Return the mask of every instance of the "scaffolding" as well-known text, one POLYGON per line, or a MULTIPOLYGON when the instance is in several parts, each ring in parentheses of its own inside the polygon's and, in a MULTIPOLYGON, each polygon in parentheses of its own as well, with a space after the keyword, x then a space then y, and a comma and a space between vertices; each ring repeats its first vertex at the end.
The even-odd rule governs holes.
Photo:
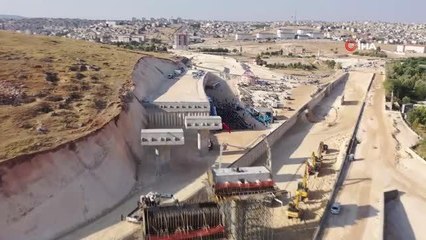
POLYGON ((222 208, 224 212, 226 227, 226 231, 228 234, 228 239, 237 240, 269 240, 273 239, 272 221, 273 209, 270 205, 270 202, 260 198, 248 198, 246 199, 227 199, 221 202, 222 208))
POLYGON ((144 209, 145 226, 144 227, 145 239, 150 240, 172 240, 195 239, 222 239, 226 238, 225 231, 225 227, 223 213, 217 203, 209 202, 204 203, 190 204, 185 204, 166 206, 161 206, 149 207, 144 209))

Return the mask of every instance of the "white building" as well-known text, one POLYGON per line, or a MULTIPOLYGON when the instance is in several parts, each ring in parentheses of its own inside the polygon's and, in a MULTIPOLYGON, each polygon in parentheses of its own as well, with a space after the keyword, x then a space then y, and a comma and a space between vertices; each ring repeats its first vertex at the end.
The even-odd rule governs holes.
POLYGON ((277 38, 280 39, 295 39, 295 32, 293 30, 287 29, 281 29, 277 30, 277 38))
POLYGON ((130 37, 129 35, 121 35, 117 36, 116 42, 127 43, 129 43, 131 38, 130 37))
POLYGON ((116 27, 117 25, 115 21, 106 21, 106 26, 109 27, 116 27))
POLYGON ((397 50, 395 50, 399 53, 404 53, 405 50, 405 46, 403 45, 397 45, 397 50))
POLYGON ((252 34, 244 33, 237 33, 235 36, 235 40, 238 41, 254 40, 255 40, 255 38, 252 34))
POLYGON ((426 53, 425 48, 425 46, 405 46, 405 52, 416 53, 426 53))
POLYGON ((310 38, 315 39, 319 39, 324 38, 324 34, 320 32, 312 32, 305 34, 308 35, 310 38))
POLYGON ((256 36, 256 40, 269 40, 276 39, 277 35, 273 33, 257 33, 256 36))
POLYGON ((145 36, 141 35, 119 35, 115 38, 117 39, 112 39, 111 42, 128 43, 132 42, 136 42, 140 43, 145 41, 145 36))
POLYGON ((305 34, 303 35, 297 35, 297 39, 300 40, 304 40, 311 39, 311 37, 309 35, 305 34))
POLYGON ((400 53, 426 53, 426 47, 424 46, 414 46, 398 45, 397 48, 397 52, 400 53))
POLYGON ((143 35, 131 35, 130 37, 130 41, 132 41, 140 43, 145 41, 145 36, 143 35))
POLYGON ((296 32, 297 35, 304 35, 311 31, 312 30, 304 29, 298 29, 296 32))

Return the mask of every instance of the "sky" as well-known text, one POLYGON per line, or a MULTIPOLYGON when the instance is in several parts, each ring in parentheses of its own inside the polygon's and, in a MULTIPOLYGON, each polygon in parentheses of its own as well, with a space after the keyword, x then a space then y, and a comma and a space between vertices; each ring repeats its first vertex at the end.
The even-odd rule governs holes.
POLYGON ((52 17, 119 20, 123 19, 159 17, 181 17, 187 19, 218 20, 245 21, 277 21, 290 20, 296 14, 298 20, 352 21, 377 21, 415 23, 426 23, 426 0, 311 0, 180 0, 0 0, 0 14, 20 15, 26 17, 52 17))

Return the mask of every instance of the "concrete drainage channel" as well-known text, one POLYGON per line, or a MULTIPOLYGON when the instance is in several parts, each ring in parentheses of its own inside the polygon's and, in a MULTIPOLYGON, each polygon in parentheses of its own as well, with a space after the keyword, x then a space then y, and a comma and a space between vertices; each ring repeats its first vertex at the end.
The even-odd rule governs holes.
POLYGON ((350 140, 347 148, 343 156, 344 160, 341 167, 340 166, 341 171, 340 171, 333 187, 332 194, 327 203, 326 208, 318 226, 312 238, 313 240, 317 240, 322 239, 323 234, 326 220, 329 214, 328 210, 333 202, 335 201, 339 188, 341 187, 346 177, 347 172, 350 166, 349 155, 355 153, 358 142, 357 138, 357 134, 359 127, 364 111, 368 94, 371 88, 374 79, 376 74, 374 74, 371 79, 360 111, 359 115, 350 140))

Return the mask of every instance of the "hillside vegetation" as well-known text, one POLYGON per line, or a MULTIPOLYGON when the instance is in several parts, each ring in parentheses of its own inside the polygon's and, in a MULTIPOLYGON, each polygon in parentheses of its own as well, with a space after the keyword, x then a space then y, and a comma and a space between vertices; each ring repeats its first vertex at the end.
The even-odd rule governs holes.
MULTIPOLYGON (((397 61, 387 65, 387 78, 385 82, 385 87, 389 95, 393 90, 396 101, 401 104, 410 103, 414 103, 418 101, 426 101, 426 58, 412 58, 401 61, 397 61)), ((408 113, 407 120, 411 126, 418 134, 424 138, 426 138, 426 107, 420 107, 414 109, 408 113)), ((424 139, 415 149, 419 155, 426 159, 426 142, 424 139)))
POLYGON ((121 109, 123 96, 132 85, 131 76, 134 65, 143 54, 116 47, 56 37, 33 36, 8 32, 0 31, 0 132, 0 161, 14 157, 18 155, 48 149, 63 143, 83 136, 103 126, 119 113, 121 109))
POLYGON ((421 58, 411 58, 401 61, 397 61, 387 64, 386 68, 386 72, 387 78, 385 82, 385 87, 387 91, 388 95, 393 91, 396 99, 399 103, 406 103, 416 101, 422 101, 426 100, 426 58, 425 57, 421 58))

